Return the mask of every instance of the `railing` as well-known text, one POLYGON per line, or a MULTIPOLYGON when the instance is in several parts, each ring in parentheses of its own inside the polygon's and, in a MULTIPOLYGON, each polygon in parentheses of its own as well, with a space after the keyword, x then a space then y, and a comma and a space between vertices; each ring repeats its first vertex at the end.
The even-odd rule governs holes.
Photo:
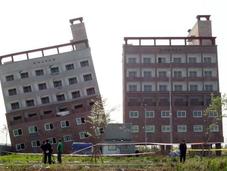
POLYGON ((29 60, 34 58, 43 57, 51 55, 54 55, 77 50, 77 45, 79 45, 84 44, 87 49, 89 47, 88 42, 88 40, 81 40, 83 41, 79 41, 62 44, 58 45, 52 46, 36 49, 25 51, 9 54, 1 56, 0 57, 0 65, 5 64, 3 63, 15 62, 25 60, 29 60))

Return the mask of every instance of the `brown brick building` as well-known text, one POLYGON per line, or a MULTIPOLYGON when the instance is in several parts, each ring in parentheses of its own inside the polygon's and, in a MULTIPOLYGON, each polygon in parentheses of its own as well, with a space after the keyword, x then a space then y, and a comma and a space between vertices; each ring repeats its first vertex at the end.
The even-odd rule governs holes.
POLYGON ((125 43, 123 47, 123 119, 124 123, 132 123, 132 129, 134 140, 138 142, 169 143, 179 143, 183 138, 189 143, 200 143, 205 141, 207 127, 209 124, 209 142, 213 142, 217 144, 223 141, 222 119, 216 123, 212 124, 216 118, 217 113, 209 113, 208 117, 203 116, 203 112, 209 103, 211 98, 211 94, 220 95, 219 87, 218 66, 217 46, 215 42, 215 37, 212 37, 210 15, 198 15, 196 25, 188 31, 190 34, 186 37, 124 37, 125 43))
POLYGON ((82 18, 70 20, 73 40, 69 43, 27 51, 1 56, 1 66, 0 64, 2 90, 4 98, 6 110, 6 116, 12 145, 16 151, 27 152, 40 152, 40 145, 43 140, 49 139, 55 149, 58 139, 63 139, 65 153, 71 153, 71 145, 73 141, 81 142, 90 142, 91 140, 86 133, 91 127, 85 121, 90 113, 91 107, 95 98, 100 96, 98 85, 87 38, 84 24, 82 18))

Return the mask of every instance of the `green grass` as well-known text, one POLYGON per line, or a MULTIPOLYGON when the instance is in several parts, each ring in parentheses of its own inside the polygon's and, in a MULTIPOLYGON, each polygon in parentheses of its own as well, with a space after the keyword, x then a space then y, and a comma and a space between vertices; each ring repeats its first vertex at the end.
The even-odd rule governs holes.
MULTIPOLYGON (((172 158, 165 156, 152 156, 130 157, 107 157, 97 158, 96 162, 90 157, 81 157, 63 156, 63 164, 58 164, 46 165, 42 164, 42 156, 38 155, 18 154, 12 154, 10 155, 0 156, 0 171, 42 171, 46 170, 51 171, 62 171, 79 170, 83 171, 92 170, 96 171, 100 170, 107 171, 115 171, 120 169, 118 168, 124 168, 125 171, 139 171, 143 170, 156 171, 214 171, 227 171, 227 157, 188 157, 186 162, 184 164, 180 163, 178 158, 172 158)), ((56 159, 56 157, 53 158, 56 159)))

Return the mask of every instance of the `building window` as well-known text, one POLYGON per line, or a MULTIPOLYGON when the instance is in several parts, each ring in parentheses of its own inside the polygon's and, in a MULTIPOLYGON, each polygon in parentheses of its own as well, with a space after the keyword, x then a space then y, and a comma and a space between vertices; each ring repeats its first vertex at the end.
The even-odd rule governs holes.
POLYGON ((144 78, 151 78, 152 76, 152 71, 144 71, 143 74, 144 78))
POLYGON ((170 116, 170 112, 168 111, 161 111, 161 118, 169 118, 170 116))
POLYGON ((209 111, 208 114, 209 117, 218 117, 218 113, 215 111, 209 111))
POLYGON ((183 86, 181 85, 174 85, 174 90, 177 91, 183 91, 183 86))
POLYGON ((29 134, 33 134, 38 132, 38 130, 36 126, 29 126, 28 129, 29 134))
POLYGON ((133 92, 137 91, 137 85, 133 84, 132 84, 130 85, 129 86, 129 92, 133 92))
POLYGON ((159 85, 159 91, 167 91, 167 85, 159 85))
POLYGON ((95 88, 90 88, 86 89, 86 91, 88 96, 96 94, 95 93, 95 88))
POLYGON ((24 93, 28 93, 32 92, 32 89, 30 85, 28 86, 24 86, 23 89, 24 93))
POLYGON ((37 116, 37 113, 30 113, 27 115, 29 118, 37 116))
POLYGON ((14 110, 21 108, 20 107, 19 102, 13 102, 15 103, 11 103, 11 109, 14 110))
POLYGON ((190 85, 190 91, 198 91, 198 85, 190 85))
POLYGON ((62 81, 60 80, 56 80, 58 81, 53 81, 54 88, 61 88, 62 86, 62 81))
POLYGON ((81 95, 80 96, 80 91, 78 90, 79 91, 75 91, 71 93, 73 99, 79 98, 81 95))
POLYGON ((212 77, 212 71, 204 71, 204 77, 208 77, 208 78, 212 77))
POLYGON ((200 118, 202 117, 202 111, 193 111, 193 117, 200 118))
POLYGON ((44 97, 41 97, 41 102, 42 104, 46 104, 50 103, 50 100, 48 96, 44 97))
POLYGON ((21 144, 16 144, 16 151, 20 151, 24 149, 25 149, 25 145, 23 143, 21 144))
POLYGON ((181 58, 176 57, 174 58, 173 59, 173 63, 182 63, 181 58))
POLYGON ((48 138, 49 143, 52 144, 56 144, 57 143, 56 138, 48 138))
POLYGON ((193 132, 203 132, 203 125, 193 125, 193 132))
POLYGON ((182 78, 182 71, 174 71, 174 73, 173 73, 175 78, 182 78))
POLYGON ((210 85, 205 85, 205 91, 213 91, 213 85, 212 85, 208 84, 210 85))
POLYGON ((144 92, 151 92, 152 90, 152 85, 144 85, 144 92))
POLYGON ((51 67, 50 70, 51 74, 56 75, 54 74, 59 74, 59 67, 51 67))
POLYGON ((13 119, 15 121, 23 119, 22 118, 22 116, 14 116, 13 119))
POLYGON ((56 95, 57 102, 58 101, 64 101, 65 99, 65 95, 63 94, 58 94, 60 95, 56 95))
POLYGON ((167 76, 167 72, 165 71, 159 71, 158 74, 159 77, 162 78, 166 78, 167 76))
POLYGON ((158 59, 158 63, 166 63, 166 58, 163 58, 159 57, 158 59))
POLYGON ((144 65, 145 64, 149 64, 152 63, 151 60, 152 59, 148 57, 144 57, 143 60, 144 65))
POLYGON ((131 132, 134 133, 139 133, 139 126, 137 125, 132 125, 131 128, 131 132))
POLYGON ((21 79, 24 79, 29 77, 29 76, 28 72, 22 72, 24 73, 20 73, 21 79))
POLYGON ((129 118, 139 118, 139 112, 137 111, 129 111, 129 118))
POLYGON ((92 74, 85 74, 87 75, 83 75, 84 81, 91 81, 92 79, 92 74))
POLYGON ((86 132, 84 131, 81 132, 79 132, 79 135, 80 139, 84 139, 90 135, 86 132))
POLYGON ((44 126, 45 130, 48 131, 52 130, 54 128, 52 123, 45 123, 44 126))
POLYGON ((39 147, 40 145, 40 141, 38 140, 35 140, 31 141, 31 146, 34 147, 39 147))
POLYGON ((61 128, 68 128, 69 126, 69 121, 62 121, 60 122, 61 128))
POLYGON ((13 132, 14 137, 21 136, 22 134, 22 129, 18 128, 20 129, 14 129, 13 132))
POLYGON ((52 114, 52 111, 51 110, 47 110, 42 112, 44 113, 42 114, 47 115, 52 114))
POLYGON ((189 77, 197 77, 197 71, 189 71, 189 77))
POLYGON ((211 57, 204 57, 204 63, 208 64, 212 63, 212 61, 211 57))
POLYGON ((42 69, 37 69, 39 70, 35 70, 36 77, 37 76, 43 76, 44 74, 44 70, 42 69))
POLYGON ((77 84, 77 77, 73 77, 68 79, 69 85, 77 84))
POLYGON ((85 124, 85 118, 81 117, 80 118, 76 118, 76 124, 78 125, 85 124))
POLYGON ((210 132, 219 132, 219 126, 215 124, 211 124, 209 127, 210 132))
POLYGON ((137 63, 136 58, 128 58, 128 63, 131 64, 136 64, 137 63))
POLYGON ((155 116, 155 112, 153 111, 145 111, 145 118, 154 118, 155 116))
POLYGON ((189 57, 188 59, 188 63, 197 63, 196 57, 189 57))
POLYGON ((170 132, 171 130, 171 126, 169 125, 162 125, 161 128, 161 132, 170 132))
POLYGON ((14 79, 14 75, 8 75, 4 78, 6 78, 6 81, 13 81, 14 79))
POLYGON ((30 100, 26 100, 26 105, 27 107, 31 107, 35 105, 34 100, 32 99, 30 100))
POLYGON ((180 118, 186 118, 186 111, 177 111, 177 117, 180 118))
POLYGON ((74 70, 74 64, 69 64, 65 65, 66 72, 67 71, 74 70))
POLYGON ((76 104, 74 107, 75 110, 82 109, 83 108, 83 104, 76 104))
POLYGON ((70 135, 64 135, 63 138, 64 143, 65 142, 69 142, 72 141, 72 136, 70 135))
POLYGON ((17 95, 17 93, 16 88, 12 88, 14 89, 9 89, 8 92, 9 97, 10 96, 17 95))
POLYGON ((155 131, 155 126, 153 125, 145 125, 145 132, 148 133, 154 133, 155 131))
POLYGON ((41 90, 46 90, 47 88, 47 87, 46 83, 42 83, 38 84, 38 89, 41 90))
POLYGON ((83 61, 81 61, 80 64, 81 67, 88 67, 89 65, 89 61, 87 60, 83 61))
POLYGON ((177 132, 187 132, 187 125, 177 125, 177 132))
POLYGON ((129 71, 128 74, 129 77, 132 78, 136 78, 137 76, 137 72, 135 71, 129 71))

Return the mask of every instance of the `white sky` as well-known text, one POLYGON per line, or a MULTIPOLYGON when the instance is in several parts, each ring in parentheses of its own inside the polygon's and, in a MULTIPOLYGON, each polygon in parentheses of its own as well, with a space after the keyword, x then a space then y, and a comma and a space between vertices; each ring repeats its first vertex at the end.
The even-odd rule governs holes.
MULTIPOLYGON (((72 39, 69 21, 72 18, 83 17, 85 24, 90 45, 94 64, 101 94, 107 101, 110 107, 116 107, 119 109, 110 115, 114 122, 122 122, 122 51, 123 37, 130 36, 187 36, 187 30, 195 24, 197 15, 202 15, 207 14, 211 15, 213 35, 217 37, 216 41, 218 45, 219 65, 220 88, 222 93, 227 93, 227 83, 224 76, 227 72, 227 37, 227 26, 226 19, 227 13, 225 0, 213 1, 215 0, 118 0, 38 0, 6 0, 8 1, 0 0, 0 55, 43 47, 55 45, 68 42, 72 39)), ((5 109, 1 93, 0 96, 0 130, 6 122, 5 117, 5 109)), ((0 143, 5 143, 5 135, 0 133, 0 143)), ((227 128, 224 120, 224 130, 227 128)))

